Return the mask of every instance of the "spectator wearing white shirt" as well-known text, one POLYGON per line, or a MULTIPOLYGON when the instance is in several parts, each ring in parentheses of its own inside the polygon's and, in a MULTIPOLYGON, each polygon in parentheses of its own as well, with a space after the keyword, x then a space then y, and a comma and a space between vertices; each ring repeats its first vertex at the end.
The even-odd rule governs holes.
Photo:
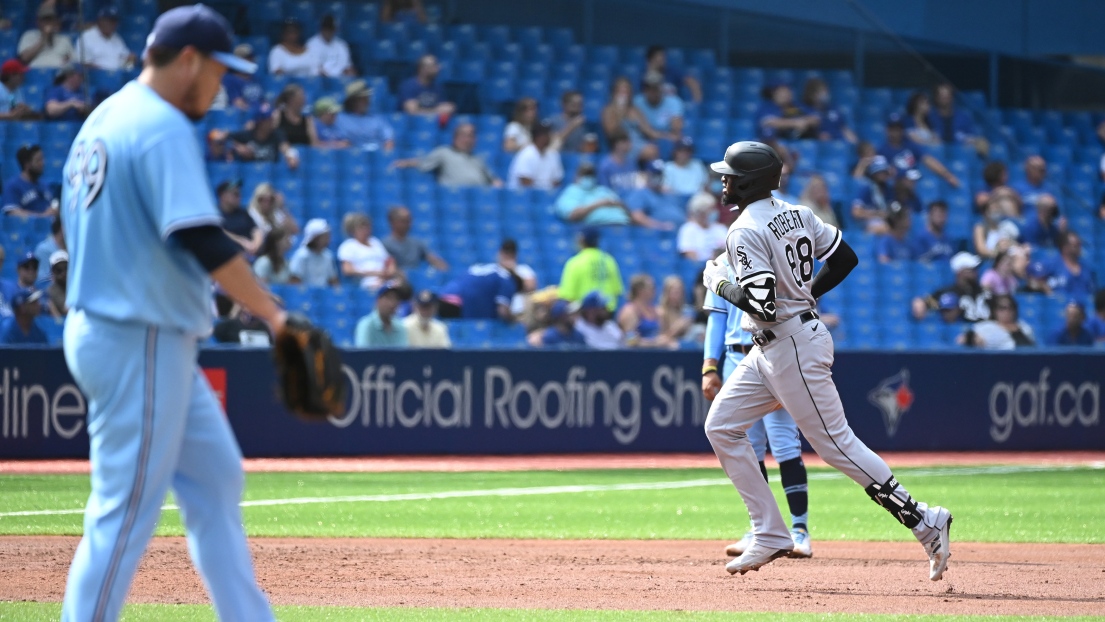
POLYGON ((339 246, 337 254, 343 276, 359 278, 361 288, 370 291, 375 291, 388 279, 396 274, 395 263, 380 240, 372 236, 372 222, 366 214, 353 212, 343 218, 342 227, 348 238, 339 246))
POLYGON ((60 33, 60 22, 53 4, 44 2, 37 12, 37 28, 29 30, 20 37, 17 47, 18 59, 32 68, 60 68, 70 63, 74 57, 74 50, 72 42, 68 36, 60 33))
POLYGON ((708 174, 704 164, 698 159, 693 157, 694 151, 694 141, 688 136, 684 136, 675 144, 672 161, 665 163, 663 171, 663 191, 668 194, 689 197, 702 190, 709 180, 708 174))
POLYGON ((692 197, 688 204, 688 221, 679 228, 677 240, 677 249, 684 258, 696 261, 706 261, 715 258, 725 246, 727 228, 716 221, 716 199, 708 192, 699 192, 692 197))
POLYGON ((538 105, 534 98, 524 97, 516 102, 511 121, 504 130, 503 151, 510 153, 514 153, 531 144, 532 140, 531 130, 537 119, 538 105))
POLYGON ((95 27, 85 30, 78 39, 76 50, 76 58, 80 64, 97 69, 112 71, 128 68, 134 65, 136 57, 127 47, 121 36, 117 33, 118 21, 118 10, 114 7, 109 6, 100 9, 95 27))
POLYGON ((268 68, 270 74, 298 77, 311 77, 318 76, 320 71, 320 59, 307 47, 303 45, 301 38, 301 30, 299 22, 294 19, 288 19, 284 23, 280 42, 269 51, 268 68))
POLYGON ((451 342, 446 324, 435 318, 438 307, 438 298, 433 292, 426 290, 419 293, 413 303, 414 312, 402 320, 407 330, 408 346, 412 348, 429 348, 446 349, 451 347, 451 342))
POLYGON ((532 143, 518 152, 511 164, 508 177, 508 187, 514 189, 527 187, 545 190, 552 190, 558 188, 564 176, 564 172, 559 152, 551 147, 551 123, 541 122, 532 129, 532 143))
POLYGON ((351 59, 350 50, 347 42, 337 36, 337 29, 334 15, 327 14, 321 19, 319 33, 309 39, 306 44, 307 52, 317 58, 320 64, 320 75, 331 77, 349 76, 355 74, 351 59))

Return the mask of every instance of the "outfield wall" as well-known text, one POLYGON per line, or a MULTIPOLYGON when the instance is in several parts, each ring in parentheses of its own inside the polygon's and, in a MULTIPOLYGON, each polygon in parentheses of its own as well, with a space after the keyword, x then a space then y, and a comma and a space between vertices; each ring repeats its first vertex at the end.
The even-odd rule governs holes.
MULTIPOLYGON (((346 351, 344 371, 351 386, 348 413, 325 424, 305 424, 286 414, 278 404, 268 350, 211 350, 203 351, 200 362, 224 404, 246 457, 350 455, 710 451, 702 429, 707 406, 700 392, 700 356, 693 352, 471 351, 346 351)), ((1101 424, 1101 385, 1105 377, 1105 351, 1081 353, 1038 351, 1028 354, 841 352, 833 370, 853 430, 873 448, 889 450, 1028 450, 1105 449, 1105 428, 1101 424)), ((87 457, 88 445, 84 416, 88 404, 72 382, 59 349, 0 349, 0 458, 87 457)))

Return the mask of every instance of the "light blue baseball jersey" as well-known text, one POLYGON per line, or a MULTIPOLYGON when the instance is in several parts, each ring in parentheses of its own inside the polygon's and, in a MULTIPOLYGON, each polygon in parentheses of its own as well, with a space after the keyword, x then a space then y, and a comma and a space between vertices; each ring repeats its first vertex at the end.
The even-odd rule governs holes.
POLYGON ((67 305, 106 319, 165 327, 200 336, 208 334, 212 326, 209 277, 194 256, 168 239, 174 231, 202 225, 220 225, 221 219, 209 187, 202 152, 189 119, 146 86, 133 80, 101 104, 90 116, 77 135, 64 168, 65 179, 62 195, 62 215, 70 257, 70 269, 67 305))

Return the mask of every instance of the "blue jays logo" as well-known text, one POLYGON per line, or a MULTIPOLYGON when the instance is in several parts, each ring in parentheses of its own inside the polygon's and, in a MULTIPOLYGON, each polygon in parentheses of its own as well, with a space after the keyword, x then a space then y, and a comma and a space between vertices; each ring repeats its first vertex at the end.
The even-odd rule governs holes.
POLYGON ((914 401, 914 394, 909 386, 909 370, 904 368, 898 374, 882 380, 878 386, 868 394, 868 401, 881 411, 888 436, 894 436, 904 414, 908 412, 914 401))
POLYGON ((750 270, 753 268, 752 263, 744 251, 744 245, 736 246, 735 253, 737 258, 739 262, 744 268, 746 270, 750 270))

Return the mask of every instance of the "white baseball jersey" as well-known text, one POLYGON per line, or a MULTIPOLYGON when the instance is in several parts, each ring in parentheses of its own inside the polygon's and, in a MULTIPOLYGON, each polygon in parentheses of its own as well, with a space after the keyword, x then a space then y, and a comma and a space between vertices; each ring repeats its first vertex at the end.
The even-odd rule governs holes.
POLYGON ((726 240, 726 247, 730 265, 741 287, 754 287, 766 277, 774 278, 776 291, 776 322, 765 322, 745 312, 742 328, 751 332, 770 328, 792 317, 815 307, 816 303, 811 291, 815 260, 824 262, 838 247, 841 240, 840 231, 835 227, 825 223, 807 207, 787 203, 775 198, 768 198, 753 203, 744 208, 729 230, 726 240))

